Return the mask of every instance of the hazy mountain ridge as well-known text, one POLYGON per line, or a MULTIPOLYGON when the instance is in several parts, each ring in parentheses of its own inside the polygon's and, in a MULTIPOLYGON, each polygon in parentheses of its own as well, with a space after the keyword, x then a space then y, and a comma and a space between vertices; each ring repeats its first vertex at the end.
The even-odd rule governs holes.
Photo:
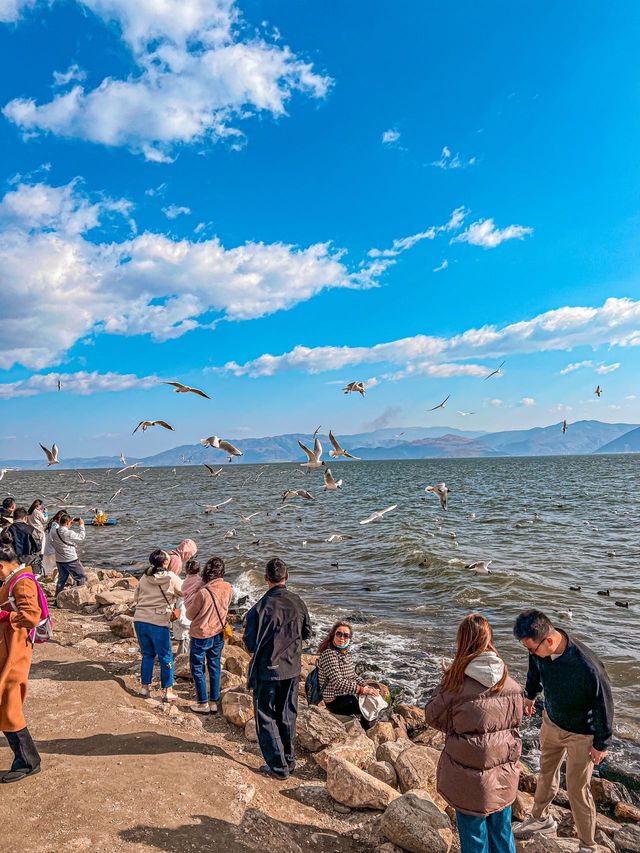
MULTIPOLYGON (((640 426, 636 424, 608 423, 591 420, 572 423, 564 436, 561 431, 561 422, 545 427, 490 433, 445 427, 425 427, 387 428, 338 437, 342 446, 354 455, 364 459, 403 459, 559 455, 576 455, 598 453, 640 452, 640 426)), ((311 447, 313 437, 305 432, 258 438, 231 438, 231 442, 244 451, 239 463, 303 462, 304 456, 298 444, 298 439, 311 447)), ((155 467, 207 463, 215 466, 227 464, 225 454, 200 444, 178 446, 147 457, 129 457, 128 463, 139 462, 146 466, 155 467)), ((66 457, 62 456, 59 469, 118 468, 122 467, 118 456, 66 457)), ((45 458, 33 460, 17 459, 2 460, 1 466, 29 469, 47 469, 45 458)), ((330 443, 327 435, 319 433, 324 449, 324 459, 332 464, 336 461, 329 457, 330 443)))

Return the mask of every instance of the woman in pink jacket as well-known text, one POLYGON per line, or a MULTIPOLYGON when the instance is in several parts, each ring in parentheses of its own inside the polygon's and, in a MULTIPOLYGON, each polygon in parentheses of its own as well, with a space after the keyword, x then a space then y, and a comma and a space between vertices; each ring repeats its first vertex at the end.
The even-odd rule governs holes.
POLYGON ((220 694, 220 677, 221 655, 224 644, 223 632, 232 595, 232 586, 224 580, 225 568, 224 561, 218 557, 213 557, 207 561, 202 571, 203 586, 186 603, 187 617, 191 620, 190 633, 191 640, 190 653, 190 665, 196 691, 197 703, 190 708, 193 712, 202 714, 217 713, 220 694), (209 690, 208 692, 205 674, 205 661, 209 672, 209 690))

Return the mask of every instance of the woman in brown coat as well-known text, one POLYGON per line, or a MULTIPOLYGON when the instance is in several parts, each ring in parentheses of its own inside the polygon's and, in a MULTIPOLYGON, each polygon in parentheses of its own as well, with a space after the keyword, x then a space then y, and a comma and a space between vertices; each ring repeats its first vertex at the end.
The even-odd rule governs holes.
POLYGON ((507 667, 494 649, 492 628, 481 614, 471 614, 462 621, 457 632, 457 653, 425 711, 427 724, 446 733, 445 746, 439 761, 437 773, 437 790, 455 810, 462 853, 516 853, 511 826, 511 806, 517 795, 521 746, 519 727, 523 714, 524 701, 522 688, 508 676, 507 667))
POLYGON ((15 782, 40 771, 40 757, 27 727, 23 711, 33 647, 28 632, 37 626, 41 619, 38 591, 33 579, 25 578, 17 581, 9 597, 12 578, 20 572, 20 565, 12 548, 5 540, 0 541, 0 730, 4 733, 15 756, 11 769, 0 777, 2 783, 15 782))

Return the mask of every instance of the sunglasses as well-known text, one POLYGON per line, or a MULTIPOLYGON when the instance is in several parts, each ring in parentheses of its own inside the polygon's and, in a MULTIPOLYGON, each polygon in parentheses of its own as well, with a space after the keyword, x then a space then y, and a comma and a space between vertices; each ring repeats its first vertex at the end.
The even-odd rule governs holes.
POLYGON ((340 637, 349 639, 351 636, 350 632, 346 632, 336 631, 334 635, 336 637, 340 637))

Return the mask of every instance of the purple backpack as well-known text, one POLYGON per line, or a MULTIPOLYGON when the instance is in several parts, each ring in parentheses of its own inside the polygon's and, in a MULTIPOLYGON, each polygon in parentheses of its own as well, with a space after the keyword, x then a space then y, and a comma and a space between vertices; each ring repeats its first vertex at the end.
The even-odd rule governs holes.
POLYGON ((9 588, 8 602, 10 603, 14 610, 17 610, 14 598, 12 594, 15 586, 18 581, 24 578, 31 578, 35 584, 37 589, 42 618, 38 625, 29 631, 29 638, 33 644, 47 643, 53 636, 53 623, 50 616, 47 599, 35 575, 31 572, 18 570, 19 572, 11 581, 9 588))

